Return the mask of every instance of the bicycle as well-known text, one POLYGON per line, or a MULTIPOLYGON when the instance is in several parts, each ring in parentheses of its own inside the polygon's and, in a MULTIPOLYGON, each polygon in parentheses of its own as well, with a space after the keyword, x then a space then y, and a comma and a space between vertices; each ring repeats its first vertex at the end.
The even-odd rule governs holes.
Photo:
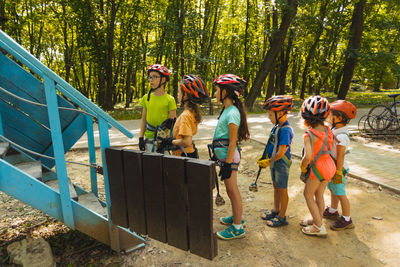
POLYGON ((396 97, 400 95, 400 94, 389 94, 388 97, 393 97, 393 102, 391 105, 387 106, 383 104, 379 104, 373 107, 369 112, 366 120, 370 128, 375 131, 380 132, 387 130, 390 131, 397 131, 400 127, 400 111, 397 113, 397 104, 400 105, 400 101, 396 101, 396 97))

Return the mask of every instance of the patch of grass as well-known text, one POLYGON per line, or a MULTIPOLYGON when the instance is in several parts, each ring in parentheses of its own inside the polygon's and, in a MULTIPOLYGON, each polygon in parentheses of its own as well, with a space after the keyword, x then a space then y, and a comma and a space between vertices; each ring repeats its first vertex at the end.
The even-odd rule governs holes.
POLYGON ((120 121, 121 120, 129 120, 140 119, 142 116, 142 108, 140 107, 133 107, 135 108, 130 108, 126 109, 124 108, 114 109, 113 111, 109 111, 108 114, 116 120, 120 121))
MULTIPOLYGON (((393 102, 393 99, 387 96, 390 94, 400 93, 400 90, 390 89, 392 90, 386 90, 384 89, 380 91, 382 92, 377 92, 367 91, 361 92, 351 91, 347 93, 346 100, 347 100, 351 102, 357 107, 371 107, 377 104, 388 104, 393 102)), ((324 93, 323 95, 327 97, 329 101, 333 101, 336 100, 336 96, 332 93, 324 93)))

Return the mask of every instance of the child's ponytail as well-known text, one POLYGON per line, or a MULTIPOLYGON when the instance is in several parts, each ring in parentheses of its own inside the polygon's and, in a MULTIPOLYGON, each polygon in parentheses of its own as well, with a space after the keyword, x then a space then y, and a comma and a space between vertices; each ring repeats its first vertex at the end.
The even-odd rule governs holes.
POLYGON ((244 105, 243 105, 242 101, 238 98, 236 94, 233 94, 233 100, 234 104, 238 109, 240 113, 240 117, 241 117, 239 129, 238 134, 238 141, 248 140, 250 137, 250 135, 247 122, 247 116, 244 105))

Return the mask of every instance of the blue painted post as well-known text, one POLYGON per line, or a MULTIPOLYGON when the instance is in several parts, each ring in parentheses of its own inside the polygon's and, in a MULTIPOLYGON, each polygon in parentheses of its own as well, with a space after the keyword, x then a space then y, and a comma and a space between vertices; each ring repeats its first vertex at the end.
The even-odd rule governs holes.
POLYGON ((2 124, 1 112, 0 114, 0 134, 4 136, 3 123, 2 124))
POLYGON ((108 122, 101 117, 98 117, 99 132, 101 152, 103 169, 104 184, 105 190, 106 199, 107 207, 107 216, 109 223, 109 229, 110 245, 113 250, 118 251, 120 250, 119 235, 118 229, 112 222, 110 209, 111 205, 111 201, 109 184, 108 173, 105 154, 105 149, 110 146, 109 134, 108 129, 108 122))
POLYGON ((61 201, 61 205, 63 217, 63 221, 66 225, 72 229, 75 229, 74 217, 72 208, 70 195, 64 150, 63 140, 59 114, 57 98, 54 81, 46 76, 43 77, 47 105, 48 107, 48 113, 52 139, 53 144, 53 148, 55 159, 56 165, 56 169, 59 185, 61 201))
MULTIPOLYGON (((86 116, 87 135, 88 141, 88 146, 89 152, 90 164, 96 164, 95 143, 94 138, 93 123, 93 119, 91 116, 87 115, 86 116)), ((97 176, 96 170, 94 168, 90 168, 91 184, 91 191, 94 193, 96 197, 98 197, 97 176)))

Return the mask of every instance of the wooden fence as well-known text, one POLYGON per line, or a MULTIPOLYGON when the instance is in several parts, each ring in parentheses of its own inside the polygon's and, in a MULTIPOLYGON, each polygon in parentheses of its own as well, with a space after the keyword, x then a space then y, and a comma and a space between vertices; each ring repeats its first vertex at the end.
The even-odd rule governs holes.
POLYGON ((215 185, 215 179, 216 171, 214 162, 138 151, 112 148, 107 148, 106 156, 110 187, 111 203, 110 209, 112 222, 140 234, 145 235, 178 248, 211 260, 217 255, 217 245, 216 236, 213 230, 213 189, 215 185))

